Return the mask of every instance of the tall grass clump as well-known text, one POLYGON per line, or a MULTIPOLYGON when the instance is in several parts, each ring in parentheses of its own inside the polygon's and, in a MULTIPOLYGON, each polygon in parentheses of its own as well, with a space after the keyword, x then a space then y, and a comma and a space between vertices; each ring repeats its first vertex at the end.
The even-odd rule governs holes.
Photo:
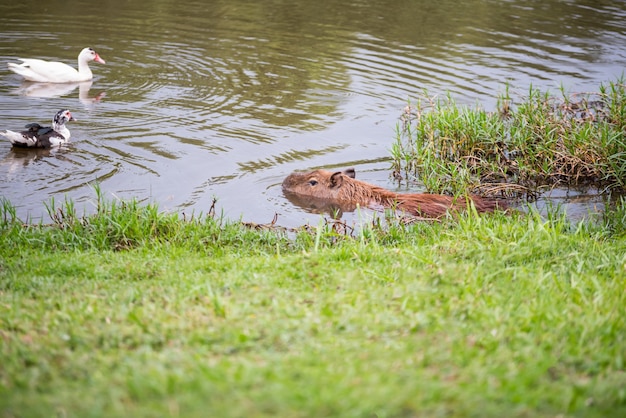
POLYGON ((544 187, 593 185, 608 189, 626 190, 626 86, 624 79, 600 86, 599 92, 568 94, 562 90, 559 98, 530 87, 528 94, 520 103, 513 103, 508 90, 499 98, 496 112, 488 112, 483 109, 460 106, 449 95, 443 98, 421 98, 406 108, 392 150, 394 170, 418 177, 429 191, 454 193, 476 191, 522 195, 535 195, 544 187))
POLYGON ((16 215, 15 207, 8 201, 0 201, 0 250, 6 253, 19 252, 23 246, 31 250, 56 251, 82 251, 91 250, 118 251, 142 248, 159 248, 174 247, 216 255, 234 247, 243 254, 260 251, 274 253, 295 245, 280 228, 257 231, 239 222, 229 221, 215 213, 215 202, 207 214, 189 215, 161 211, 155 203, 142 203, 135 200, 107 200, 97 185, 95 189, 96 198, 94 202, 95 209, 94 213, 80 213, 73 201, 69 199, 58 205, 54 198, 45 204, 51 223, 46 224, 20 220, 16 215))
POLYGON ((626 197, 621 196, 614 205, 604 212, 602 217, 601 226, 608 235, 616 237, 626 237, 626 197))

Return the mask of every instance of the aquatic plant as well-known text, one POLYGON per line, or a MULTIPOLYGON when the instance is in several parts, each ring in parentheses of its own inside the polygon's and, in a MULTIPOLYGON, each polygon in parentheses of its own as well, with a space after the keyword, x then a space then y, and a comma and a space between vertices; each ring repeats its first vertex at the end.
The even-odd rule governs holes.
POLYGON ((569 94, 562 89, 559 98, 530 86, 527 97, 514 104, 508 89, 499 97, 496 111, 488 112, 483 109, 458 105, 450 95, 442 98, 423 96, 407 107, 397 127, 397 136, 392 148, 393 168, 397 173, 404 172, 406 176, 415 176, 429 191, 457 193, 480 190, 484 193, 534 196, 545 187, 563 186, 596 185, 609 190, 626 188, 626 85, 622 78, 600 87, 598 92, 569 94))

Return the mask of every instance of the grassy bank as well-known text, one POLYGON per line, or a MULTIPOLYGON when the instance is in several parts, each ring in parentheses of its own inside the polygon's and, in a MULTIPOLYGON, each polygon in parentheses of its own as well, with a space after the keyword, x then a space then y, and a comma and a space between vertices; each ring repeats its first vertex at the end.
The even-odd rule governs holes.
POLYGON ((557 214, 545 220, 533 214, 514 216, 467 216, 439 223, 389 224, 383 229, 374 223, 348 238, 324 226, 296 232, 251 229, 211 214, 186 219, 135 203, 106 203, 101 197, 95 215, 79 217, 70 201, 52 209, 53 225, 23 225, 7 201, 0 214, 0 417, 68 416, 199 417, 438 417, 604 417, 626 415, 626 203, 622 202, 596 224, 573 225, 557 214))
POLYGON ((558 96, 531 87, 526 96, 518 100, 506 92, 499 99, 498 108, 491 113, 477 107, 459 106, 452 97, 423 97, 408 106, 397 129, 397 136, 392 150, 394 170, 424 184, 429 191, 454 193, 477 192, 536 197, 545 189, 557 186, 567 187, 591 184, 605 190, 626 191, 626 82, 623 78, 600 86, 597 92, 572 94, 561 91, 558 96))

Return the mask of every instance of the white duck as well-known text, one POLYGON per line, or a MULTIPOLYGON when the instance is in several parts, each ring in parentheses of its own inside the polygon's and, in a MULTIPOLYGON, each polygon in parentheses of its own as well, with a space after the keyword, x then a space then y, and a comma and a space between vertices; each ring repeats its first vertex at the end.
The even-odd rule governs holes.
POLYGON ((91 48, 84 48, 78 56, 78 70, 66 64, 60 62, 46 61, 38 59, 19 59, 23 63, 8 63, 8 68, 15 73, 20 75, 29 81, 53 83, 65 83, 87 81, 93 79, 93 74, 89 67, 89 61, 95 61, 105 65, 105 61, 91 48))
POLYGON ((75 121, 75 120, 68 109, 63 109, 56 113, 53 119, 52 127, 43 127, 37 123, 31 123, 26 125, 27 131, 17 132, 8 130, 0 131, 0 135, 6 137, 15 147, 30 148, 47 148, 56 147, 68 142, 70 135, 70 130, 64 125, 69 121, 75 121))

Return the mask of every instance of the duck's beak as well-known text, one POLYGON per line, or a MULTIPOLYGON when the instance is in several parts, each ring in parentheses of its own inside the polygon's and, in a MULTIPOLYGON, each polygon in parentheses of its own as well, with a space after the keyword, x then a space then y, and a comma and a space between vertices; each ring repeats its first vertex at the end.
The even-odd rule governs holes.
POLYGON ((105 60, 103 59, 96 53, 94 60, 95 61, 102 64, 106 64, 105 60))

